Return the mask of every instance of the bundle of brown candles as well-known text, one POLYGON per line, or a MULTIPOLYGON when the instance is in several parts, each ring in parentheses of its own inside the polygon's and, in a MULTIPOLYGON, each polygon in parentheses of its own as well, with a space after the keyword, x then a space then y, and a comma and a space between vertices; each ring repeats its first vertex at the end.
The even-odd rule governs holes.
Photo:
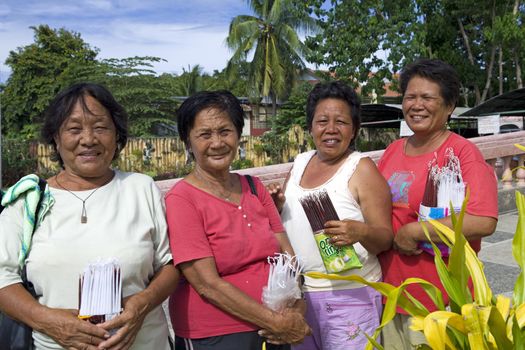
POLYGON ((339 220, 339 218, 332 202, 326 190, 315 192, 299 199, 303 208, 314 233, 323 230, 325 222, 332 220, 339 220))
POLYGON ((432 176, 433 173, 430 168, 429 170, 425 186, 425 190, 421 204, 428 207, 437 207, 437 184, 433 175, 432 176))
POLYGON ((460 208, 464 198, 465 185, 463 181, 459 159, 454 153, 451 147, 445 150, 445 165, 440 168, 434 159, 429 165, 429 172, 428 172, 424 195, 421 204, 427 207, 442 207, 449 208, 451 201, 454 208, 460 208))
POLYGON ((314 233, 314 237, 324 265, 328 273, 336 273, 356 268, 361 268, 362 266, 352 244, 341 247, 332 246, 331 238, 326 235, 324 229, 324 225, 327 221, 334 220, 339 220, 336 210, 326 190, 322 190, 300 198, 300 202, 303 208, 314 233))

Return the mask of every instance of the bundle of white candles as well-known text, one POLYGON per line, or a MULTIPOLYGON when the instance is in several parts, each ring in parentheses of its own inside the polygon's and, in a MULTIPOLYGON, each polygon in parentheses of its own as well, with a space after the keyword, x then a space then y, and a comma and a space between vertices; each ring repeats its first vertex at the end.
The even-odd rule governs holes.
POLYGON ((80 298, 79 317, 84 318, 88 318, 94 316, 104 316, 103 322, 111 319, 120 313, 121 309, 122 293, 122 284, 120 267, 117 259, 110 259, 103 261, 99 261, 88 264, 80 277, 80 298))
POLYGON ((450 148, 446 150, 448 161, 446 165, 440 168, 437 165, 431 168, 431 173, 437 188, 437 207, 448 208, 452 202, 452 207, 458 210, 461 208, 465 195, 465 184, 462 177, 460 163, 458 157, 454 155, 454 151, 450 148))
POLYGON ((296 256, 292 256, 287 253, 278 253, 272 257, 268 257, 268 261, 270 265, 270 269, 267 286, 263 288, 263 293, 262 298, 264 304, 274 311, 280 311, 297 300, 301 298, 301 291, 298 280, 303 268, 303 262, 296 256))

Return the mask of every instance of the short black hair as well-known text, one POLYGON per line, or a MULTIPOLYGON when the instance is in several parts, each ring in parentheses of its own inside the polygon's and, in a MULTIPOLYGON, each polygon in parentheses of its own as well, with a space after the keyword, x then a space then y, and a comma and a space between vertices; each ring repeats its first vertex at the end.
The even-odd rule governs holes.
POLYGON ((44 120, 41 132, 41 135, 44 142, 53 146, 54 152, 53 158, 59 162, 62 167, 64 166, 63 162, 57 149, 55 138, 58 134, 62 125, 71 114, 77 102, 80 102, 85 110, 88 110, 85 100, 85 96, 90 96, 96 100, 109 111, 112 120, 116 128, 116 138, 117 146, 114 159, 117 158, 121 150, 125 147, 128 137, 128 115, 124 109, 114 98, 110 91, 101 85, 93 83, 77 83, 59 92, 44 112, 43 116, 44 120))
POLYGON ((197 114, 206 109, 213 108, 226 113, 229 117, 234 125, 239 139, 240 139, 244 125, 244 113, 241 105, 238 99, 230 92, 226 90, 220 90, 218 91, 200 91, 188 98, 182 103, 177 112, 177 126, 180 138, 188 148, 189 141, 189 134, 194 125, 197 114))
POLYGON ((306 108, 306 124, 309 131, 311 131, 315 110, 319 102, 328 98, 338 99, 346 102, 350 109, 354 133, 352 140, 349 146, 352 150, 355 146, 356 137, 357 137, 361 122, 361 103, 358 95, 351 87, 341 81, 334 81, 332 82, 316 84, 308 96, 306 108))
POLYGON ((460 80, 457 72, 450 64, 438 59, 424 59, 419 59, 408 65, 403 69, 400 75, 400 86, 402 95, 404 95, 410 81, 413 77, 418 76, 429 80, 439 85, 440 87, 440 94, 447 106, 456 106, 460 96, 460 80))

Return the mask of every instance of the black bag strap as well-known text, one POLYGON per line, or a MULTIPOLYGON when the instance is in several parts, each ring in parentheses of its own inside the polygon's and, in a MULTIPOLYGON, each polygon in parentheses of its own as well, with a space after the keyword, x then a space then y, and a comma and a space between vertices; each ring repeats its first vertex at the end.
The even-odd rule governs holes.
POLYGON ((246 179, 247 180, 250 187, 251 193, 258 197, 258 195, 254 181, 251 175, 245 175, 246 179))

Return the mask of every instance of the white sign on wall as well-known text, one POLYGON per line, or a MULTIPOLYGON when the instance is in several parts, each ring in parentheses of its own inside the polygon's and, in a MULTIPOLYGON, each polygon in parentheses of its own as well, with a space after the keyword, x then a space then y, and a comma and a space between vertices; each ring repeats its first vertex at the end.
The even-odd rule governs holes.
POLYGON ((490 115, 492 116, 487 116, 479 117, 478 120, 478 134, 482 135, 489 134, 497 134, 499 133, 500 125, 500 116, 498 115, 490 115))
POLYGON ((401 120, 400 125, 400 137, 404 137, 413 135, 413 131, 409 128, 405 120, 401 120))

